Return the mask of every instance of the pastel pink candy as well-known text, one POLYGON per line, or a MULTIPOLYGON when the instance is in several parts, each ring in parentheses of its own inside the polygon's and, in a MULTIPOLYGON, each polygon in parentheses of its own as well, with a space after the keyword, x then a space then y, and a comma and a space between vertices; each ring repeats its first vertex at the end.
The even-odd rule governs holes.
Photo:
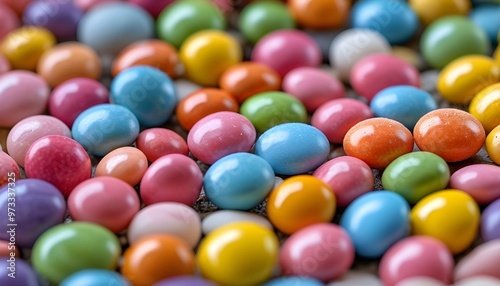
POLYGON ((0 149, 0 187, 1 187, 8 184, 9 182, 9 178, 11 178, 11 181, 15 183, 16 180, 20 179, 20 171, 18 166, 14 159, 0 149), (12 181, 13 178, 15 180, 13 181, 12 181))
POLYGON ((2 55, 0 53, 0 74, 3 74, 10 70, 11 68, 9 61, 2 55))
POLYGON ((478 204, 485 205, 489 204, 500 197, 500 167, 495 165, 483 164, 477 164, 464 167, 453 173, 450 179, 450 188, 461 190, 468 193, 475 199, 478 204))
POLYGON ((500 279, 500 273, 499 269, 500 265, 500 239, 489 241, 478 246, 458 262, 455 269, 455 281, 457 281, 476 276, 489 276, 500 279))
MULTIPOLYGON (((10 7, 0 3, 0 43, 6 35, 21 25, 17 15, 16 14, 10 7)), ((2 70, 0 67, 0 73, 2 73, 1 70, 2 70)))

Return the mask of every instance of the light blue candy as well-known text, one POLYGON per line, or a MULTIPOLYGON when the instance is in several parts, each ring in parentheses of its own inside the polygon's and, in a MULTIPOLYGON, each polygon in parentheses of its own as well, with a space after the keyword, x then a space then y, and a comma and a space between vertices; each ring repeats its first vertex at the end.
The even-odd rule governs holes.
POLYGON ((411 131, 421 117, 431 111, 437 109, 437 104, 431 95, 427 92, 421 89, 411 86, 395 86, 384 89, 376 94, 370 103, 370 107, 376 116, 389 118, 397 121, 401 123, 411 131))
POLYGON ((72 137, 85 148, 88 152, 98 156, 103 156, 117 148, 130 145, 137 139, 139 132, 139 122, 133 113, 125 107, 114 104, 101 104, 92 107, 81 113, 76 119, 72 127, 72 137))
POLYGON ((301 123, 285 123, 273 127, 264 132, 258 139, 255 144, 255 154, 261 157, 271 165, 275 173, 285 175, 290 175, 303 174, 313 170, 323 163, 328 157, 330 150, 330 145, 328 140, 324 134, 316 128, 307 124, 301 123))
POLYGON ((136 66, 127 69, 121 72, 113 79, 110 90, 111 102, 121 105, 129 109, 137 118, 141 126, 146 127, 158 126, 164 124, 171 116, 177 104, 176 90, 173 82, 168 75, 156 68, 148 66, 136 66))
POLYGON ((247 153, 235 153, 224 157, 215 162, 207 171, 203 180, 205 194, 210 201, 218 207, 223 209, 240 210, 249 210, 255 207, 265 199, 273 188, 275 179, 275 175, 271 166, 263 159, 253 154, 247 153))
POLYGON ((88 269, 86 270, 82 270, 75 273, 63 280, 59 286, 116 286, 130 286, 131 284, 124 279, 121 275, 116 272, 107 270, 99 269, 88 269))
POLYGON ((294 276, 290 276, 288 277, 284 277, 276 278, 262 285, 265 286, 321 286, 325 285, 325 284, 318 280, 314 278, 308 277, 294 276))
POLYGON ((340 225, 347 231, 353 242, 357 254, 364 257, 371 258, 380 258, 390 246, 409 235, 410 228, 409 223, 409 217, 410 207, 407 201, 399 194, 389 191, 374 191, 363 195, 354 200, 346 209, 341 218, 340 225))
POLYGON ((498 35, 500 28, 500 5, 496 5, 490 4, 492 5, 481 5, 476 7, 472 10, 469 16, 472 21, 478 26, 482 28, 486 33, 492 44, 495 45, 498 43, 498 35))

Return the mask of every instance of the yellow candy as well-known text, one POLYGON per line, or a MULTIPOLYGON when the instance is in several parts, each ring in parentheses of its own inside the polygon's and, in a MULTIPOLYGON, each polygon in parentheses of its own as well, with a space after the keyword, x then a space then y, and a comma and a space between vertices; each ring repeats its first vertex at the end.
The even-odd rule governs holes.
POLYGON ((496 127, 487 135, 485 142, 486 150, 491 160, 497 164, 500 165, 500 125, 496 127))
POLYGON ((471 7, 471 0, 410 0, 409 3, 420 19, 424 25, 428 25, 438 19, 450 15, 467 15, 471 7))
POLYGON ((475 239, 478 231, 480 217, 480 213, 478 205, 472 197, 463 191, 450 189, 436 192, 427 196, 417 203, 412 210, 410 216, 412 235, 426 235, 441 240, 450 250, 453 254, 457 254, 463 251, 469 247, 475 239))
POLYGON ((215 230, 205 237, 200 246, 197 255, 197 262, 203 276, 221 285, 259 285, 263 282, 269 279, 271 275, 278 258, 279 248, 279 242, 274 232, 264 227, 252 222, 238 222, 223 226, 215 230))
POLYGON ((468 104, 477 93, 484 88, 500 81, 500 63, 498 63, 490 57, 478 55, 471 55, 458 58, 447 65, 441 72, 439 76, 437 87, 438 92, 448 101, 452 103, 464 104, 468 104))
POLYGON ((9 61, 13 69, 35 70, 39 59, 44 52, 48 50, 56 44, 56 37, 48 30, 40 27, 26 26, 17 29, 8 34, 4 39, 1 45, 0 49, 2 53, 9 61))
POLYGON ((217 86, 220 77, 226 69, 242 61, 242 50, 238 42, 225 32, 216 30, 204 30, 196 33, 190 36, 182 45, 179 52, 182 61, 184 65, 186 77, 198 84, 205 86, 217 86))
POLYGON ((500 125, 500 82, 489 86, 481 90, 473 99, 469 107, 469 112, 482 124, 487 134, 497 126, 500 125))

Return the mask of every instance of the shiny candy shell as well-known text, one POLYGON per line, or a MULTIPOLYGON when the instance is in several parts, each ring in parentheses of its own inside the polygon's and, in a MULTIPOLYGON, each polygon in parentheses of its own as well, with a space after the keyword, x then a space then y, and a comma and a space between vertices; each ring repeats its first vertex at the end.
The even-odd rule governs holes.
POLYGON ((486 150, 488 154, 492 161, 499 165, 500 165, 500 125, 499 125, 490 132, 486 138, 485 144, 486 150))
POLYGON ((294 285, 307 286, 322 286, 325 284, 320 281, 314 278, 306 276, 283 276, 285 277, 281 277, 275 278, 271 280, 264 284, 262 285, 265 286, 290 286, 294 285))
POLYGON ((117 178, 133 186, 137 185, 141 180, 148 167, 148 161, 145 155, 139 149, 132 147, 122 147, 114 150, 109 153, 103 158, 99 162, 96 168, 95 175, 96 177, 101 176, 109 176, 117 178))
POLYGON ((187 156, 189 151, 186 141, 180 135, 173 131, 168 129, 160 128, 149 128, 151 129, 146 129, 140 132, 137 138, 136 142, 137 148, 143 152, 151 163, 155 161, 162 156, 174 153, 182 154, 187 156))
MULTIPOLYGON (((479 91, 474 97, 469 107, 469 112, 482 124, 487 134, 491 131, 496 127, 500 125, 500 83, 489 85, 489 86, 479 91)), ((499 71, 499 78, 495 82, 500 81, 500 65, 498 65, 499 71)))
MULTIPOLYGON (((455 281, 459 281, 476 276, 489 276, 493 278, 500 279, 500 274, 498 271, 498 266, 500 262, 500 240, 497 239, 483 243, 475 248, 466 256, 460 260, 456 266, 454 275, 455 281)), ((479 286, 484 284, 475 284, 479 286)))
POLYGON ((2 259, 0 262, 0 282, 2 285, 21 286, 39 286, 38 276, 36 272, 32 268, 29 263, 23 260, 16 258, 14 264, 15 262, 15 268, 11 266, 11 262, 7 259, 2 259), (14 268, 16 271, 12 272, 10 267, 14 268), (8 274, 14 273, 14 278, 8 274))
POLYGON ((221 227, 231 223, 240 222, 251 222, 256 223, 271 230, 273 229, 271 223, 265 218, 259 214, 242 211, 230 210, 218 210, 207 215, 202 221, 202 228, 203 234, 207 235, 211 232, 221 227))
POLYGON ((500 239, 500 199, 497 199, 486 207, 483 211, 481 217, 481 236, 484 241, 489 241, 497 239, 500 239))
POLYGON ((177 276, 165 279, 162 280, 154 284, 153 286, 215 286, 217 285, 212 282, 204 279, 194 275, 180 275, 182 276, 177 276))
POLYGON ((409 3, 412 9, 416 12, 420 19, 422 23, 426 26, 439 19, 446 16, 453 15, 466 15, 471 8, 471 0, 442 0, 437 2, 433 0, 410 0, 409 3))
POLYGON ((1 150, 1 147, 0 150, 0 174, 2 174, 0 177, 0 187, 1 187, 8 184, 9 182, 9 177, 11 182, 20 178, 20 171, 18 165, 15 160, 6 153, 1 150))
POLYGON ((450 188, 462 190, 472 196, 479 205, 487 205, 500 198, 500 167, 498 166, 486 164, 474 164, 461 168, 452 175, 450 179, 450 188))
POLYGON ((61 282, 60 286, 72 286, 76 285, 83 286, 101 285, 112 286, 130 286, 129 282, 123 278, 120 274, 114 271, 101 269, 87 269, 76 272, 65 279, 61 282))
POLYGON ((292 14, 298 23, 300 25, 305 28, 316 30, 325 29, 340 28, 344 25, 349 13, 351 2, 348 0, 331 1, 327 0, 289 0, 287 3, 292 14))

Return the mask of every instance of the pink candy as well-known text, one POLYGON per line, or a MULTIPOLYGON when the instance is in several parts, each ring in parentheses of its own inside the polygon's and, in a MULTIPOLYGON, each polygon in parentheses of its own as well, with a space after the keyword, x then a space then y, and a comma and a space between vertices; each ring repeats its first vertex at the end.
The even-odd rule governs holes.
POLYGON ((175 153, 182 154, 187 156, 189 151, 186 141, 178 134, 171 130, 162 128, 152 128, 141 131, 136 141, 137 148, 141 150, 146 156, 151 163, 155 161, 162 156, 175 153))
POLYGON ((6 185, 10 182, 14 184, 16 180, 20 179, 20 171, 18 166, 14 159, 0 149, 0 187, 6 185))
POLYGON ((483 164, 478 164, 474 165, 470 165, 460 169, 453 174, 450 178, 450 188, 462 190, 462 191, 466 192, 474 198, 478 204, 486 205, 500 198, 500 168, 499 166, 483 164))

